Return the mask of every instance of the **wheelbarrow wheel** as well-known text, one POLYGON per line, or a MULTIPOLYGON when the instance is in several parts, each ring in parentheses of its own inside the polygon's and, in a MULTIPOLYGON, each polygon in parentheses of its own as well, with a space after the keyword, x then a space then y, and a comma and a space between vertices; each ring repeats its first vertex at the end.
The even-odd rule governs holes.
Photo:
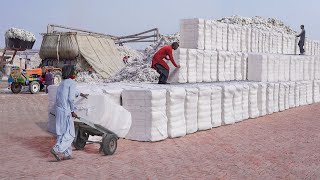
POLYGON ((117 141, 118 139, 116 135, 114 134, 109 134, 102 139, 102 145, 101 143, 102 149, 105 155, 110 155, 114 154, 115 150, 116 152, 117 146, 117 141))
POLYGON ((86 138, 86 139, 81 138, 80 134, 79 133, 75 142, 73 144, 76 150, 83 150, 86 144, 87 139, 88 140, 87 136, 82 136, 86 138))

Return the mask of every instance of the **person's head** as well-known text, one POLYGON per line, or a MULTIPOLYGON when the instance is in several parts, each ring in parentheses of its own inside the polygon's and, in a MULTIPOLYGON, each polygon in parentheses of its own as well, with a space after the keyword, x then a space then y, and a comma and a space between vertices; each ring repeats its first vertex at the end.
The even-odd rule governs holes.
POLYGON ((179 44, 177 42, 173 42, 171 46, 173 47, 171 48, 175 50, 179 48, 179 44))
POLYGON ((72 77, 75 77, 76 73, 75 74, 75 69, 73 65, 66 65, 62 67, 62 78, 64 79, 68 79, 72 77))
POLYGON ((301 25, 300 28, 303 29, 304 29, 304 25, 301 25))

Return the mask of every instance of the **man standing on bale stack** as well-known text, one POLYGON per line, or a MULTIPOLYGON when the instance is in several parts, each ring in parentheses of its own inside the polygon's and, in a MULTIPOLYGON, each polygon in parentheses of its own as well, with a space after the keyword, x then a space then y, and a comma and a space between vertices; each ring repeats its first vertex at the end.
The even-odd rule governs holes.
POLYGON ((167 81, 169 73, 169 67, 165 61, 162 59, 170 60, 172 63, 176 68, 180 68, 180 65, 177 65, 174 60, 172 53, 172 50, 174 50, 178 49, 179 45, 177 42, 173 42, 171 46, 165 46, 158 50, 153 57, 152 62, 151 68, 155 69, 160 75, 158 84, 168 84, 167 81))
POLYGON ((298 36, 297 34, 296 37, 300 37, 300 39, 298 43, 298 44, 300 51, 300 55, 304 55, 305 51, 304 49, 305 37, 305 32, 304 25, 301 25, 300 27, 302 31, 301 32, 298 36))

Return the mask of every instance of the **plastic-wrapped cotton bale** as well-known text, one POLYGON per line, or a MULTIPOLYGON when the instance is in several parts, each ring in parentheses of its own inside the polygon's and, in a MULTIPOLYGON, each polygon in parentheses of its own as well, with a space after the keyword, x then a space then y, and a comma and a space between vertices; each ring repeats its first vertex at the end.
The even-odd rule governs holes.
POLYGON ((290 79, 290 56, 289 55, 285 55, 284 58, 285 69, 284 73, 284 77, 285 81, 289 81, 290 79))
POLYGON ((313 102, 313 83, 312 82, 314 81, 308 81, 306 82, 307 90, 307 101, 306 99, 307 103, 308 104, 312 104, 313 102))
POLYGON ((274 82, 274 75, 275 77, 274 70, 274 64, 275 60, 273 55, 269 54, 268 56, 268 60, 267 67, 268 74, 267 77, 268 75, 267 81, 270 82, 274 82))
POLYGON ((301 83, 299 82, 295 82, 295 95, 294 99, 295 105, 296 107, 300 106, 300 89, 301 83))
POLYGON ((243 79, 241 80, 247 80, 247 70, 248 58, 248 54, 246 53, 242 53, 241 62, 241 70, 243 79))
POLYGON ((313 102, 315 103, 320 102, 320 81, 318 80, 314 80, 313 83, 313 102))
POLYGON ((310 56, 309 59, 309 75, 310 79, 308 80, 314 80, 315 78, 315 71, 314 73, 315 67, 315 63, 314 56, 310 56))
POLYGON ((187 81, 187 49, 181 48, 180 48, 175 51, 174 52, 173 54, 175 62, 180 65, 180 68, 176 68, 171 64, 173 63, 169 63, 170 70, 168 80, 169 83, 177 82, 180 83, 186 83, 187 81))
POLYGON ((238 53, 240 52, 236 53, 235 54, 235 63, 234 61, 235 66, 233 67, 235 67, 234 72, 235 76, 235 80, 238 80, 239 81, 243 79, 242 74, 242 53, 238 53))
POLYGON ((225 62, 227 58, 227 53, 224 51, 219 51, 218 54, 218 80, 221 81, 226 81, 225 76, 225 62))
POLYGON ((180 46, 183 48, 202 49, 204 49, 205 33, 205 23, 204 19, 182 19, 180 22, 180 46))
POLYGON ((167 109, 166 109, 168 121, 168 128, 167 133, 168 131, 168 137, 173 138, 184 136, 186 135, 186 122, 184 112, 185 111, 184 106, 186 94, 186 92, 184 88, 180 88, 176 87, 175 88, 171 88, 167 89, 167 104, 166 102, 167 109))
POLYGON ((274 73, 274 82, 278 82, 279 80, 279 71, 280 57, 279 55, 273 54, 274 55, 270 56, 274 58, 274 71, 273 69, 274 73))
POLYGON ((212 82, 211 77, 211 62, 212 50, 206 50, 204 51, 203 70, 203 82, 212 82))
POLYGON ((296 57, 294 56, 290 56, 290 67, 289 72, 290 76, 289 74, 290 78, 289 76, 290 81, 296 81, 296 57))
POLYGON ((243 84, 242 93, 242 119, 245 120, 245 119, 249 119, 249 85, 247 84, 243 84))
POLYGON ((248 28, 243 26, 241 28, 241 51, 244 52, 248 52, 248 46, 247 42, 248 36, 248 28))
POLYGON ((267 83, 266 96, 266 113, 268 114, 272 114, 274 111, 274 83, 267 83))
POLYGON ((280 82, 279 91, 279 111, 284 111, 285 109, 285 95, 286 91, 285 84, 283 81, 281 84, 280 82))
POLYGON ((270 51, 270 33, 268 31, 264 31, 263 40, 263 52, 265 53, 269 53, 270 51))
POLYGON ((304 63, 302 58, 298 56, 295 56, 296 60, 296 69, 295 67, 296 71, 296 81, 300 81, 304 79, 304 75, 303 73, 304 67, 304 63))
POLYGON ((258 102, 259 116, 265 116, 267 113, 266 109, 267 97, 267 84, 265 83, 259 83, 258 86, 258 102))
POLYGON ((310 80, 310 75, 309 77, 310 73, 309 75, 310 61, 310 59, 308 57, 304 57, 303 60, 303 80, 308 81, 306 80, 310 80))
POLYGON ((188 134, 190 134, 196 132, 198 129, 197 121, 198 122, 197 118, 198 114, 198 98, 199 98, 198 94, 199 92, 197 88, 186 88, 185 109, 186 128, 187 135, 188 134))
POLYGON ((188 83, 195 83, 197 80, 197 50, 195 49, 188 49, 187 54, 187 79, 188 83))
POLYGON ((279 54, 283 54, 282 49, 283 51, 282 46, 282 34, 280 33, 275 33, 277 34, 278 44, 278 49, 277 53, 279 54))
POLYGON ((307 105, 307 86, 306 81, 302 81, 300 84, 299 91, 300 89, 299 93, 300 97, 300 104, 301 106, 306 105, 307 105))
POLYGON ((217 21, 211 21, 212 25, 211 32, 211 44, 212 42, 211 46, 212 51, 213 50, 217 50, 217 21))
POLYGON ((224 62, 224 77, 225 81, 230 81, 231 79, 231 57, 232 57, 230 52, 226 52, 226 56, 224 62))
POLYGON ((279 83, 275 83, 274 86, 274 112, 278 112, 280 111, 279 104, 279 97, 280 85, 279 83))
POLYGON ((222 116, 221 118, 222 108, 222 88, 219 86, 212 86, 211 89, 212 89, 211 98, 211 121, 212 127, 217 127, 221 126, 222 122, 222 116))
POLYGON ((238 83, 234 85, 236 89, 235 90, 233 101, 234 105, 233 110, 234 108, 234 118, 235 122, 239 122, 243 120, 243 108, 242 110, 243 105, 242 94, 243 88, 243 84, 238 83))
POLYGON ((234 48, 235 43, 235 39, 236 33, 235 25, 231 24, 229 24, 228 27, 228 32, 227 36, 228 40, 227 38, 228 44, 227 43, 228 47, 228 49, 226 50, 231 51, 235 51, 235 46, 234 48))
POLYGON ((87 99, 80 97, 76 99, 75 104, 75 113, 80 117, 89 121, 94 124, 97 124, 115 133, 119 137, 125 138, 128 133, 130 129, 132 122, 131 113, 127 110, 118 104, 113 101, 107 96, 103 94, 91 94, 87 99))
POLYGON ((200 87, 202 86, 198 87, 199 92, 198 107, 198 130, 205 130, 210 129, 212 128, 211 119, 211 97, 212 89, 209 87, 200 87))
POLYGON ((289 97, 290 99, 289 95, 290 91, 290 87, 288 83, 286 81, 284 84, 283 82, 285 89, 285 101, 284 105, 286 110, 290 108, 289 103, 289 97))
POLYGON ((222 50, 223 50, 227 51, 228 49, 228 24, 221 23, 223 24, 221 24, 222 30, 222 50))
POLYGON ((256 53, 258 52, 258 45, 259 33, 258 29, 253 28, 251 31, 251 52, 256 53))
POLYGON ((228 80, 235 80, 235 59, 236 57, 234 52, 229 52, 228 55, 228 59, 230 59, 230 79, 228 80))
POLYGON ((279 62, 279 72, 278 77, 279 75, 279 81, 285 81, 285 56, 283 55, 278 56, 280 57, 279 62))
POLYGON ((119 105, 122 105, 121 98, 121 94, 123 90, 123 89, 118 88, 114 89, 113 89, 109 87, 104 88, 106 89, 102 89, 102 91, 106 96, 107 94, 107 97, 115 103, 119 105))
POLYGON ((262 30, 258 30, 258 51, 259 53, 263 53, 263 31, 262 30))
POLYGON ((314 78, 315 80, 319 80, 320 78, 320 71, 319 64, 320 66, 319 58, 320 57, 316 56, 314 58, 314 78))
POLYGON ((233 101, 236 89, 236 87, 235 86, 231 84, 226 84, 228 85, 223 85, 222 98, 222 124, 225 125, 231 124, 235 123, 234 104, 234 101, 233 101))
POLYGON ((265 82, 267 81, 268 74, 267 70, 268 56, 264 54, 249 54, 248 59, 248 80, 258 81, 265 82))
POLYGON ((204 41, 205 41, 204 45, 204 49, 209 50, 213 49, 212 48, 212 21, 210 20, 205 20, 205 32, 204 39, 205 37, 204 41))
POLYGON ((132 124, 129 132, 126 137, 128 139, 140 141, 159 141, 168 138, 167 129, 167 124, 168 120, 166 114, 166 89, 126 89, 122 91, 123 107, 131 112, 132 120, 132 124))
POLYGON ((203 65, 204 59, 204 50, 197 49, 199 50, 197 50, 196 65, 196 82, 202 82, 203 80, 203 69, 204 63, 203 65))
POLYGON ((249 117, 251 118, 255 118, 259 117, 258 100, 258 87, 259 87, 258 83, 253 83, 249 84, 249 117))
POLYGON ((216 51, 211 51, 211 60, 210 64, 211 68, 210 67, 211 81, 213 82, 218 81, 218 52, 216 51))
POLYGON ((237 34, 236 41, 236 51, 241 51, 241 26, 238 26, 237 24, 236 29, 237 34))
POLYGON ((216 37, 217 41, 216 39, 217 43, 217 50, 222 51, 223 49, 223 26, 222 28, 223 23, 217 22, 216 23, 216 37))
POLYGON ((295 103, 295 84, 296 86, 295 82, 288 82, 289 88, 289 107, 292 108, 296 106, 295 103))

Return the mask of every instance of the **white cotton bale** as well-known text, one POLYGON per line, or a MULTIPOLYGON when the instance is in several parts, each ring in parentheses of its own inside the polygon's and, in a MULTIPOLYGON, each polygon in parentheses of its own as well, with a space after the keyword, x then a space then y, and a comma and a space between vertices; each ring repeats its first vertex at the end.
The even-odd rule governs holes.
POLYGON ((296 70, 296 57, 294 56, 290 56, 290 71, 289 69, 290 76, 289 80, 292 81, 296 81, 296 73, 297 75, 296 70))
POLYGON ((295 105, 296 107, 300 106, 300 89, 301 83, 299 82, 295 82, 295 99, 294 97, 295 105))
POLYGON ((195 49, 188 49, 187 54, 187 79, 188 83, 195 83, 197 80, 197 64, 196 66, 197 60, 197 50, 195 49))
POLYGON ((230 79, 229 79, 230 81, 235 80, 235 59, 236 57, 234 52, 230 52, 229 51, 228 56, 230 60, 230 79))
POLYGON ((235 63, 233 64, 235 64, 234 68, 235 66, 234 72, 235 76, 235 80, 238 80, 239 81, 243 79, 242 74, 242 53, 235 53, 235 63))
POLYGON ((274 79, 275 74, 274 69, 274 64, 275 60, 273 55, 269 54, 271 55, 268 55, 268 60, 267 64, 268 62, 267 69, 268 72, 267 73, 268 78, 267 79, 268 82, 274 82, 275 77, 274 79))
POLYGON ((209 50, 213 49, 212 48, 212 21, 210 20, 205 20, 205 29, 204 42, 205 40, 204 45, 204 49, 209 50))
POLYGON ((218 52, 216 51, 212 51, 211 54, 211 59, 210 66, 211 68, 210 67, 211 81, 213 82, 218 81, 218 52))
POLYGON ((203 74, 204 58, 204 50, 197 49, 199 50, 197 50, 196 65, 196 82, 203 82, 203 74))
POLYGON ((284 84, 285 90, 285 101, 284 106, 285 110, 289 109, 290 108, 289 101, 290 86, 289 85, 286 81, 284 84))
POLYGON ((211 77, 211 62, 212 50, 206 50, 204 51, 203 70, 203 82, 212 82, 211 77))
POLYGON ((197 118, 198 114, 198 106, 199 90, 196 88, 190 88, 192 87, 184 89, 186 90, 185 106, 185 110, 186 128, 186 133, 189 134, 196 132, 198 129, 197 121, 198 122, 197 118))
POLYGON ((259 116, 265 116, 267 113, 266 109, 267 99, 267 84, 265 83, 259 83, 258 86, 258 104, 259 116))
POLYGON ((224 51, 219 51, 218 54, 218 80, 221 81, 226 81, 225 76, 225 62, 227 58, 227 53, 224 51))
POLYGON ((313 102, 315 103, 320 102, 320 81, 318 80, 314 80, 313 83, 313 102))
POLYGON ((198 130, 205 130, 210 129, 212 128, 211 119, 211 93, 212 91, 210 87, 198 87, 199 92, 198 107, 198 130))
POLYGON ((211 26, 212 24, 211 33, 211 44, 212 42, 211 46, 212 51, 213 50, 217 50, 217 22, 215 21, 210 22, 212 23, 211 26))
POLYGON ((212 127, 218 127, 222 125, 222 119, 221 115, 222 111, 222 88, 219 86, 212 86, 211 89, 212 89, 211 98, 211 121, 212 127))
POLYGON ((234 116, 235 122, 239 122, 243 120, 244 120, 243 117, 243 99, 242 101, 243 97, 243 84, 238 83, 234 85, 236 89, 235 90, 233 101, 234 101, 234 116))
POLYGON ((186 122, 184 113, 185 111, 185 102, 186 92, 184 88, 176 87, 172 88, 167 89, 167 93, 166 96, 167 100, 166 105, 166 110, 168 121, 168 128, 167 133, 168 131, 168 137, 172 138, 181 137, 186 135, 186 122))
POLYGON ((279 83, 275 83, 274 86, 274 112, 278 112, 280 111, 279 106, 279 95, 280 85, 279 83))
POLYGON ((251 118, 255 118, 259 117, 258 100, 258 87, 259 87, 258 83, 253 83, 249 84, 249 117, 251 118))
POLYGON ((168 119, 166 115, 166 89, 125 89, 122 93, 123 107, 128 110, 131 114, 132 118, 132 124, 130 128, 129 132, 126 136, 126 139, 141 141, 158 141, 166 139, 168 136, 167 129, 167 125, 168 119))
POLYGON ((222 99, 222 123, 223 125, 234 124, 235 122, 234 108, 234 104, 233 100, 236 89, 234 85, 229 84, 227 85, 223 85, 223 89, 222 94, 223 94, 222 99))
POLYGON ((272 114, 274 111, 274 86, 275 88, 274 83, 267 83, 266 98, 266 113, 268 114, 272 114))
POLYGON ((312 104, 313 102, 313 85, 312 81, 308 81, 306 82, 307 90, 307 104, 312 104))
POLYGON ((247 70, 248 58, 248 54, 246 53, 242 53, 241 62, 241 68, 242 76, 242 80, 247 80, 247 70))
POLYGON ((249 89, 250 89, 248 84, 244 84, 242 90, 242 119, 245 120, 245 119, 249 119, 249 89))
POLYGON ((288 82, 289 86, 289 107, 291 108, 296 107, 295 100, 295 84, 296 86, 295 82, 288 82))
POLYGON ((283 83, 280 83, 279 90, 279 111, 284 111, 285 109, 285 91, 286 93, 285 83, 281 82, 283 83))
POLYGON ((267 55, 259 54, 249 54, 248 59, 248 80, 256 81, 265 82, 267 81, 268 73, 267 69, 268 57, 267 55))

